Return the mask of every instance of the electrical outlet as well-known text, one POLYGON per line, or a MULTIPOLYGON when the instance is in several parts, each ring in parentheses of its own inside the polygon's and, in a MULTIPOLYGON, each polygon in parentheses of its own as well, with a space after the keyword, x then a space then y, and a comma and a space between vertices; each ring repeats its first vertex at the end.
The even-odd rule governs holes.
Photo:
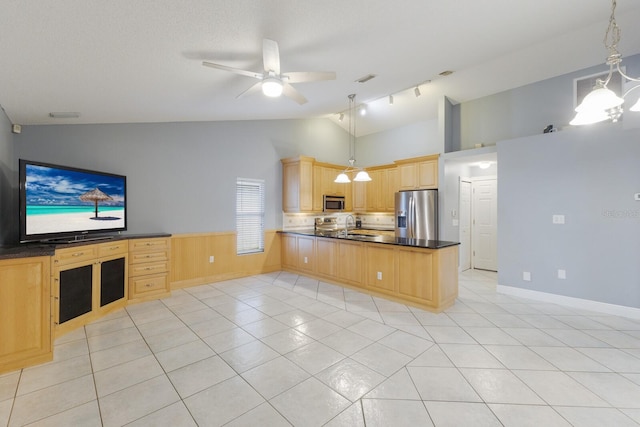
POLYGON ((382 272, 377 272, 377 280, 382 280, 382 272))
POLYGON ((214 257, 212 254, 209 258, 209 263, 214 263, 214 257))
POLYGON ((308 257, 305 256, 304 259, 304 263, 307 264, 308 262, 308 257))
POLYGON ((552 218, 552 223, 555 224, 565 224, 565 216, 563 215, 553 215, 552 218))
POLYGON ((566 279, 566 270, 562 269, 558 269, 557 273, 558 279, 566 279))
POLYGON ((524 271, 526 272, 523 272, 523 280, 526 281, 531 281, 531 274, 532 273, 524 271))

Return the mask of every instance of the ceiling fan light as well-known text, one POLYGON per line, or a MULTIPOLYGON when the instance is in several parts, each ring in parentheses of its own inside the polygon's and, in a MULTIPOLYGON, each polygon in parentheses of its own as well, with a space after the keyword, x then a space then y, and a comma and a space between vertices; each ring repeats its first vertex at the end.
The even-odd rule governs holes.
POLYGON ((350 183, 351 181, 347 175, 347 174, 343 172, 338 175, 334 181, 336 183, 350 183))
POLYGON ((366 171, 362 170, 360 170, 356 175, 353 180, 357 182, 365 182, 370 181, 372 180, 368 173, 366 171))
POLYGON ((593 124, 604 121, 610 119, 610 115, 603 110, 596 110, 592 111, 579 111, 574 118, 569 124, 575 126, 593 124))
POLYGON ((262 91, 265 96, 272 97, 278 97, 282 95, 283 90, 283 86, 282 81, 274 77, 270 77, 263 80, 262 87, 262 91))
POLYGON ((619 97, 611 90, 605 87, 597 87, 588 94, 585 97, 580 105, 574 110, 577 112, 594 112, 598 110, 602 111, 611 109, 623 105, 624 99, 619 97))

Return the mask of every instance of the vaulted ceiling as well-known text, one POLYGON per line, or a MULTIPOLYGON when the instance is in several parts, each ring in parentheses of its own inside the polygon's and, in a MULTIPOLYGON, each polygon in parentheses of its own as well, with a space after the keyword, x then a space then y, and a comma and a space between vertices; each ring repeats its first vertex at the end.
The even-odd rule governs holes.
MULTIPOLYGON (((323 0, 106 0, 0 0, 0 104, 14 124, 160 122, 280 119, 327 117, 337 122, 337 113, 347 110, 349 93, 357 93, 356 103, 369 102, 370 115, 358 119, 358 136, 436 117, 438 101, 444 94, 458 103, 602 63, 607 54, 602 42, 612 6, 608 0, 397 0, 323 0), (262 72, 262 38, 278 41, 283 71, 336 71, 336 80, 295 85, 310 102, 300 105, 286 98, 270 99, 258 93, 236 100, 236 96, 255 83, 254 79, 202 66, 203 59, 237 68, 262 72), (79 118, 50 118, 49 112, 79 112, 79 118), (377 76, 364 84, 355 81, 369 73, 377 76), (419 84, 422 95, 416 99, 413 90, 419 84), (448 69, 455 72, 445 78, 438 74, 448 69), (386 99, 394 93, 394 105, 390 107, 386 99)), ((640 52, 640 1, 618 0, 616 17, 622 32, 621 53, 626 57, 640 52)))

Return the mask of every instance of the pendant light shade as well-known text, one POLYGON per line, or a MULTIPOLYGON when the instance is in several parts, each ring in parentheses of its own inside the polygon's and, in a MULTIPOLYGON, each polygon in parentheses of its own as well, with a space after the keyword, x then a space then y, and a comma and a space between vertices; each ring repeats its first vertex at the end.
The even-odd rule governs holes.
MULTIPOLYGON (((358 170, 357 174, 353 179, 353 181, 360 182, 366 182, 372 180, 368 173, 362 168, 355 168, 355 137, 356 133, 355 118, 356 111, 355 106, 355 94, 351 94, 348 96, 349 102, 349 151, 350 157, 348 161, 349 165, 345 170, 338 175, 334 181, 336 183, 350 183, 351 181, 347 173, 348 172, 358 170)), ((343 112, 339 115, 343 118, 343 112)))
MULTIPOLYGON (((572 125, 580 125, 597 123, 603 121, 610 120, 614 122, 620 118, 624 110, 622 106, 625 101, 625 97, 632 91, 640 87, 640 85, 636 85, 625 92, 621 97, 607 87, 611 79, 614 72, 618 72, 626 80, 632 82, 640 82, 640 79, 630 77, 624 73, 620 66, 622 59, 622 55, 617 51, 617 46, 620 41, 620 30, 616 23, 615 12, 617 1, 612 0, 611 13, 609 23, 605 34, 604 43, 609 53, 605 63, 609 66, 609 72, 605 80, 598 79, 595 86, 591 92, 587 94, 581 103, 575 110, 577 113, 574 119, 569 123, 572 125)), ((640 100, 629 109, 634 112, 640 111, 640 100)))
POLYGON ((357 182, 365 182, 370 181, 372 180, 368 173, 364 170, 360 170, 356 175, 354 179, 353 180, 357 182))
POLYGON ((343 173, 340 173, 334 181, 334 182, 339 183, 350 183, 351 181, 346 173, 342 172, 343 173))

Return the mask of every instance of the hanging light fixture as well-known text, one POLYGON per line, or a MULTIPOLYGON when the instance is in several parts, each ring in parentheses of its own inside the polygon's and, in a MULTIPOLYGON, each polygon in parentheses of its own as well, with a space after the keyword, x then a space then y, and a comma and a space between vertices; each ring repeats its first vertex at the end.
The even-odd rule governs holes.
POLYGON ((355 103, 355 94, 348 95, 349 103, 349 153, 350 157, 348 161, 349 165, 346 169, 337 176, 334 182, 339 183, 347 183, 351 182, 347 173, 348 171, 359 170, 353 180, 357 182, 371 181, 369 174, 364 169, 355 167, 355 147, 356 127, 355 112, 356 114, 355 103))
MULTIPOLYGON (((607 120, 617 121, 624 111, 622 105, 625 101, 625 97, 632 91, 640 87, 640 84, 633 87, 624 93, 622 97, 619 97, 611 90, 607 87, 615 70, 625 79, 632 82, 640 82, 640 78, 633 78, 628 76, 621 70, 620 65, 622 58, 621 54, 617 51, 617 46, 620 41, 620 31, 615 18, 616 0, 612 0, 611 15, 604 39, 604 43, 609 52, 606 62, 609 67, 609 72, 605 80, 598 79, 595 86, 591 92, 587 94, 581 103, 575 110, 577 114, 570 124, 575 125, 591 124, 607 120)), ((629 110, 636 112, 640 111, 640 98, 629 110)))

